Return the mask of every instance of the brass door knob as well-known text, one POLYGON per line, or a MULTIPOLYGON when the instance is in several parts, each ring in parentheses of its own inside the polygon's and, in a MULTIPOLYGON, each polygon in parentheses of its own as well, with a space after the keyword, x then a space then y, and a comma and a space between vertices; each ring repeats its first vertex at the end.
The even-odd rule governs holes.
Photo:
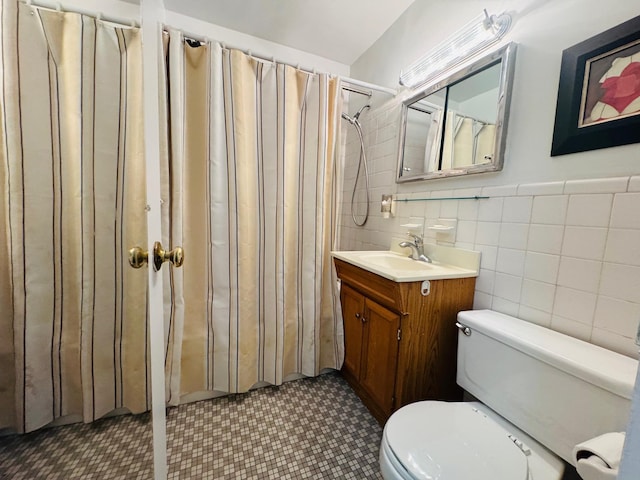
POLYGON ((138 269, 148 262, 148 252, 137 246, 132 248, 128 252, 128 257, 130 265, 134 268, 138 269))
POLYGON ((165 251, 162 246, 161 242, 155 242, 154 246, 153 257, 153 263, 155 271, 159 271, 162 265, 166 261, 170 261, 174 267, 178 267, 182 266, 184 259, 184 253, 182 247, 176 247, 169 251, 165 251))

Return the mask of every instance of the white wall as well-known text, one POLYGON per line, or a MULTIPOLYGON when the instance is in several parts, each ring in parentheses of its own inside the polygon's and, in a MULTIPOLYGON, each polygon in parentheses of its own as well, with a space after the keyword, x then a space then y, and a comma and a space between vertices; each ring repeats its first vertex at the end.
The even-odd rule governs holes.
MULTIPOLYGON (((165 18, 166 25, 178 29, 195 36, 217 41, 224 43, 231 47, 249 50, 256 55, 271 58, 304 68, 348 77, 350 73, 350 66, 302 51, 209 23, 171 11, 166 11, 165 18)), ((61 3, 64 9, 94 15, 102 14, 106 18, 113 20, 119 20, 126 24, 135 19, 139 24, 140 18, 139 5, 118 0, 63 0, 61 3)), ((38 0, 36 4, 56 8, 58 2, 51 0, 38 0)))
POLYGON ((171 11, 166 11, 166 25, 199 37, 204 37, 224 43, 230 47, 249 50, 254 54, 261 57, 270 58, 293 65, 298 65, 302 68, 344 76, 349 76, 350 70, 349 66, 332 60, 256 37, 206 22, 171 11))
POLYGON ((601 0, 511 0, 478 2, 470 0, 417 0, 400 18, 351 68, 352 77, 391 87, 398 87, 398 76, 401 70, 446 37, 448 31, 458 28, 486 8, 493 13, 507 10, 515 12, 515 24, 505 40, 518 42, 514 92, 509 125, 505 167, 501 173, 467 177, 463 179, 432 181, 428 186, 422 185, 407 187, 406 191, 467 186, 495 185, 625 175, 640 172, 640 152, 637 145, 613 148, 550 158, 550 153, 562 50, 640 14, 640 3, 628 0, 607 2, 605 7, 601 0))
MULTIPOLYGON (((640 14, 640 3, 627 1, 611 2, 604 11, 599 0, 513 1, 485 2, 491 12, 529 7, 517 20, 508 41, 519 42, 504 171, 496 173, 401 184, 395 184, 400 100, 396 98, 360 117, 365 131, 371 175, 372 217, 362 229, 354 226, 348 214, 351 187, 355 174, 355 164, 347 154, 344 172, 344 195, 340 249, 387 249, 393 236, 404 235, 403 223, 434 224, 438 218, 457 218, 456 246, 480 250, 484 256, 476 290, 475 308, 493 308, 637 358, 638 354, 632 339, 640 316, 640 144, 617 147, 551 158, 550 154, 561 54, 563 49, 640 14), (383 220, 379 212, 380 194, 409 198, 486 195, 488 200, 396 202, 396 218, 383 220)), ((475 15, 481 6, 471 1, 417 1, 352 68, 352 77, 395 87, 399 70, 442 39, 447 28, 457 28, 475 15)), ((427 241, 437 242, 436 237, 425 230, 427 241)))
POLYGON ((34 0, 34 4, 55 9, 60 4, 63 10, 87 14, 93 16, 101 15, 106 19, 113 20, 117 20, 123 23, 128 24, 132 21, 140 22, 140 6, 117 0, 64 0, 60 2, 53 0, 34 0))

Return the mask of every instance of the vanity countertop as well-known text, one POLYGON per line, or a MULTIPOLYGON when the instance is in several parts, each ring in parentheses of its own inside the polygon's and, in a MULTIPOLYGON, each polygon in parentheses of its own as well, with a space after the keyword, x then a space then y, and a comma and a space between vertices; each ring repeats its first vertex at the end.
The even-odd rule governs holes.
POLYGON ((411 259, 406 254, 395 251, 331 251, 332 256, 336 258, 396 282, 413 282, 418 281, 477 277, 479 273, 480 261, 480 252, 436 245, 425 245, 425 252, 434 262, 428 263, 411 259))

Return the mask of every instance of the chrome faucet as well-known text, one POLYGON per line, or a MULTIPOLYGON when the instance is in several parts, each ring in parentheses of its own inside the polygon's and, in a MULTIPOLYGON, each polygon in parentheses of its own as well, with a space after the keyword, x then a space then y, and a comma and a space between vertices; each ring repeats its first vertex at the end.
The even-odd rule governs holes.
POLYGON ((405 241, 399 243, 399 246, 405 248, 410 248, 411 250, 410 258, 418 261, 422 261, 428 263, 432 263, 432 261, 429 257, 424 254, 424 245, 422 236, 413 234, 409 232, 408 235, 412 237, 414 241, 413 242, 405 241))

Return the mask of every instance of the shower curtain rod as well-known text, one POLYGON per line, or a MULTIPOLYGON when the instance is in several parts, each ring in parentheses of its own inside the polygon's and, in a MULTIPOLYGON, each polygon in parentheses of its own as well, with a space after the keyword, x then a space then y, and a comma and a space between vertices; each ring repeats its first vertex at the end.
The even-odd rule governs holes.
MULTIPOLYGON (((229 49, 238 50, 256 59, 264 62, 284 64, 305 72, 314 74, 323 72, 317 72, 315 68, 311 68, 301 67, 299 63, 295 65, 289 62, 279 61, 275 57, 259 53, 255 53, 252 49, 241 48, 227 43, 223 41, 213 40, 208 37, 191 33, 178 28, 174 28, 178 31, 182 33, 184 41, 189 41, 209 44, 213 41, 217 41, 225 49, 229 49)), ((163 33, 168 33, 168 29, 174 29, 171 25, 163 24, 163 33)))
POLYGON ((341 76, 340 77, 343 83, 347 83, 351 86, 359 87, 372 90, 376 90, 381 92, 390 94, 395 96, 397 93, 397 91, 390 88, 385 87, 370 83, 350 78, 341 76))
POLYGON ((76 7, 69 9, 65 8, 60 2, 56 2, 44 0, 38 0, 34 2, 31 0, 21 0, 21 3, 37 8, 69 13, 75 13, 91 17, 98 20, 122 26, 136 28, 140 26, 138 19, 126 19, 105 15, 101 12, 94 12, 76 7))
MULTIPOLYGON (((61 2, 56 2, 45 0, 37 0, 37 3, 30 0, 20 0, 24 4, 38 8, 81 14, 95 18, 99 20, 123 26, 129 26, 135 28, 140 26, 138 19, 126 19, 104 15, 100 12, 94 12, 80 8, 74 8, 70 9, 64 8, 61 2)), ((338 75, 342 82, 348 86, 341 87, 346 90, 371 97, 373 93, 368 90, 375 90, 394 95, 398 94, 396 90, 380 86, 370 83, 338 75)), ((251 49, 245 49, 225 44, 224 42, 220 42, 223 48, 237 49, 259 60, 266 62, 285 64, 306 72, 315 74, 318 73, 315 68, 311 68, 301 67, 300 64, 294 65, 288 62, 276 60, 274 56, 253 53, 251 49)), ((192 40, 207 43, 211 41, 209 38, 182 31, 185 40, 192 40)), ((170 26, 164 25, 165 33, 170 26)))
MULTIPOLYGON (((278 63, 287 65, 312 74, 320 73, 314 68, 301 67, 299 63, 295 65, 291 63, 278 60, 275 57, 253 52, 251 49, 245 49, 219 41, 223 48, 239 50, 248 55, 261 61, 273 63, 278 63)), ((346 83, 354 89, 346 88, 346 89, 353 92, 371 96, 371 93, 365 90, 375 90, 394 95, 398 94, 395 90, 369 83, 338 75, 343 83, 346 83)), ((211 39, 205 36, 193 34, 180 29, 175 29, 182 33, 185 41, 189 40, 204 43, 210 43, 211 39)), ((163 31, 167 34, 167 29, 174 27, 164 24, 163 31)))
POLYGON ((373 92, 370 90, 365 90, 358 87, 349 85, 346 82, 341 86, 342 90, 343 90, 366 96, 370 98, 372 96, 373 92))

